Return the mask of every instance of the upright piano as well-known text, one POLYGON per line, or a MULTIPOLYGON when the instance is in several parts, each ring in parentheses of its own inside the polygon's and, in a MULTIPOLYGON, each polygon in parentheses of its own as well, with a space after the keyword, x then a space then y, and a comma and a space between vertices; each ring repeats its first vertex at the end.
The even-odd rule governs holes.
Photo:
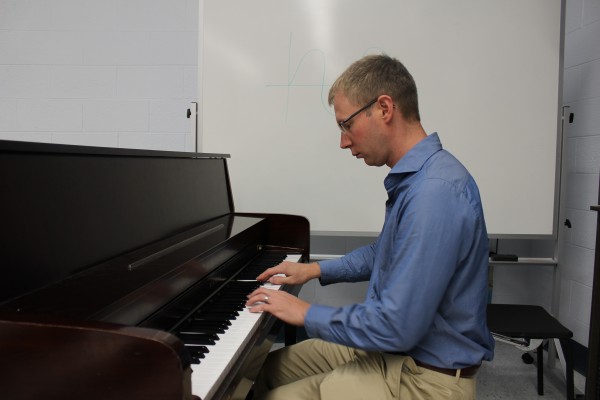
MULTIPOLYGON (((261 284, 254 279, 261 271, 286 259, 305 262, 309 254, 309 223, 304 217, 281 214, 235 212, 227 165, 228 155, 119 149, 7 141, 0 141, 0 380, 0 399, 110 399, 147 400, 244 398, 277 334, 285 335, 286 343, 294 342, 294 330, 269 315, 249 312, 244 306, 246 295, 261 284)), ((258 176, 256 184, 265 186, 265 195, 276 195, 273 182, 263 182, 258 176)), ((299 286, 272 287, 297 295, 299 286)))

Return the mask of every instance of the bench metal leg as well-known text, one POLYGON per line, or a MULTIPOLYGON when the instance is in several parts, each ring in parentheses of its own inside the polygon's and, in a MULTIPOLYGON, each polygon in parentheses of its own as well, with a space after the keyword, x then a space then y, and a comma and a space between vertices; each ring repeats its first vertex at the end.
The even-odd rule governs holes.
POLYGON ((564 356, 565 367, 567 400, 574 400, 575 395, 574 392, 574 381, 573 362, 572 345, 570 339, 561 339, 559 340, 562 352, 564 356))
POLYGON ((543 342, 537 349, 537 383, 538 395, 544 395, 543 378, 543 342))

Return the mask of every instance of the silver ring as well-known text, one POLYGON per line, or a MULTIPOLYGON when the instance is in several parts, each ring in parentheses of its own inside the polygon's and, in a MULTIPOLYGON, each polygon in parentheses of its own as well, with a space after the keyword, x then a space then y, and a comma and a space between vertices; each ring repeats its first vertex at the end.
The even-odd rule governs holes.
POLYGON ((269 297, 270 296, 265 295, 264 300, 265 303, 268 303, 269 297))

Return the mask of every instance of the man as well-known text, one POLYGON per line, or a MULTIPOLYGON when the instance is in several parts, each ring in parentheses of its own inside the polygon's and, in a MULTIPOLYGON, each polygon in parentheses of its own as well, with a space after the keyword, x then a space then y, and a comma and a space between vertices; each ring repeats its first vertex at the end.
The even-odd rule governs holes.
POLYGON ((451 154, 443 150, 437 134, 427 135, 420 122, 416 86, 411 75, 399 61, 385 55, 365 56, 351 65, 335 82, 329 91, 329 102, 334 108, 341 134, 340 147, 349 149, 354 156, 372 166, 388 166, 391 170, 383 183, 388 193, 384 225, 376 243, 353 251, 340 259, 308 264, 283 263, 265 271, 256 279, 277 284, 299 284, 318 277, 321 284, 370 280, 365 303, 336 307, 309 304, 289 294, 260 288, 249 295, 248 304, 253 312, 268 312, 292 325, 303 326, 311 339, 271 353, 261 372, 256 385, 257 397, 270 399, 475 399, 475 374, 482 360, 492 360, 494 343, 486 324, 488 241, 478 188, 469 173, 451 154))

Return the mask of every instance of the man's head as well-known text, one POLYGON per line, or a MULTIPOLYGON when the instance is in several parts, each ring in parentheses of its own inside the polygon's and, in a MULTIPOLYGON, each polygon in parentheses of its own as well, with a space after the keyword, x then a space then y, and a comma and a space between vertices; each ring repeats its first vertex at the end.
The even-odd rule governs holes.
POLYGON ((420 121, 417 91, 416 85, 412 76, 401 62, 386 55, 369 55, 353 63, 339 76, 330 89, 328 99, 329 105, 333 105, 336 94, 341 93, 351 102, 356 105, 364 105, 381 95, 389 95, 407 121, 420 121))
POLYGON ((351 65, 334 83, 329 92, 329 104, 334 106, 336 119, 341 130, 340 143, 341 148, 350 150, 353 156, 364 161, 367 165, 376 166, 386 165, 391 167, 419 141, 426 135, 420 123, 416 85, 411 75, 399 61, 384 55, 365 56, 351 65))

